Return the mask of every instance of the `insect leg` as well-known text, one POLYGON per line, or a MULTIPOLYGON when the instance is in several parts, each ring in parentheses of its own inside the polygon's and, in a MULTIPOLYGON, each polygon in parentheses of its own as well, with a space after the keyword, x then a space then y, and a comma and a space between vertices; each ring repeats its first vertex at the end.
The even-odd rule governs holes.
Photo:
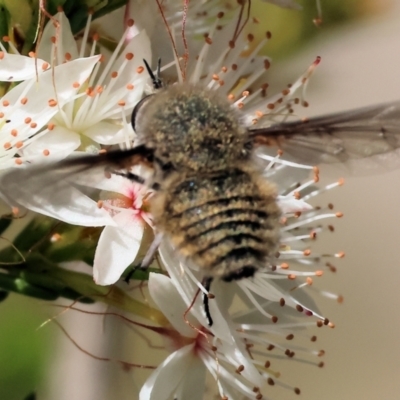
POLYGON ((162 233, 157 233, 154 238, 154 239, 149 248, 145 256, 140 264, 133 266, 132 270, 130 271, 124 280, 125 282, 129 283, 129 281, 136 270, 140 269, 142 270, 146 270, 150 265, 157 251, 162 239, 163 235, 162 233))
MULTIPOLYGON (((208 325, 211 327, 213 324, 213 320, 210 313, 209 304, 209 299, 213 297, 209 297, 209 293, 204 293, 203 296, 203 302, 205 314, 208 321, 208 325)), ((203 279, 202 283, 205 289, 209 292, 211 284, 213 280, 214 279, 209 277, 203 279)))
POLYGON ((124 172, 126 173, 113 171, 111 173, 115 175, 121 176, 126 178, 134 182, 136 182, 140 184, 144 184, 145 182, 145 180, 143 178, 136 174, 129 172, 124 172))

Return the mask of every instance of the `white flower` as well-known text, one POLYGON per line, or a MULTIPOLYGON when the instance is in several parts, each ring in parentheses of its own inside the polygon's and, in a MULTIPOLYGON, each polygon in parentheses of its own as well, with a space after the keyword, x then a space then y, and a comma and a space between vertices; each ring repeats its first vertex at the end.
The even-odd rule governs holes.
MULTIPOLYGON (((54 127, 51 133, 53 137, 60 136, 60 145, 65 141, 74 141, 76 146, 72 150, 79 149, 91 152, 96 152, 100 149, 100 145, 111 145, 118 144, 123 147, 130 146, 133 138, 133 132, 130 122, 130 115, 133 108, 142 97, 148 77, 143 65, 143 59, 151 62, 150 42, 146 34, 143 30, 137 33, 126 42, 133 29, 133 21, 129 20, 127 24, 125 31, 115 49, 109 56, 103 55, 90 77, 86 86, 81 89, 82 96, 64 107, 52 120, 54 127)), ((92 44, 90 49, 88 43, 88 38, 91 19, 89 14, 87 25, 79 49, 70 27, 68 20, 63 12, 59 12, 54 18, 59 22, 59 27, 54 26, 53 21, 49 21, 44 30, 37 54, 50 62, 54 60, 58 64, 82 57, 88 52, 94 54, 99 43, 99 38, 97 34, 92 35, 92 44)), ((66 151, 64 156, 69 155, 66 151)))
POLYGON ((102 285, 109 285, 115 283, 127 267, 134 261, 138 254, 146 224, 151 225, 151 214, 147 211, 148 205, 148 200, 152 193, 142 185, 132 182, 125 178, 120 176, 116 176, 111 179, 105 179, 95 186, 105 191, 102 194, 101 206, 110 213, 116 226, 109 225, 104 228, 100 237, 96 250, 93 267, 93 273, 95 282, 102 285))
POLYGON ((249 397, 254 394, 254 387, 261 387, 263 379, 247 354, 245 345, 239 339, 237 334, 223 315, 215 313, 215 326, 211 329, 198 320, 193 308, 187 314, 188 324, 182 317, 188 307, 183 300, 172 280, 164 275, 151 273, 149 281, 149 290, 154 301, 170 322, 175 330, 169 331, 165 330, 165 335, 172 352, 158 367, 151 375, 142 388, 139 398, 141 400, 158 400, 169 399, 172 395, 179 399, 202 399, 205 391, 205 373, 207 369, 217 382, 221 398, 235 399, 239 394, 249 397))
MULTIPOLYGON (((1 127, 0 136, 1 140, 0 153, 0 168, 2 169, 21 164, 27 161, 32 161, 36 158, 46 158, 51 159, 53 146, 57 148, 57 144, 50 136, 45 144, 41 142, 40 138, 43 134, 43 128, 54 115, 58 112, 59 108, 63 106, 75 96, 79 88, 85 81, 99 58, 97 55, 92 57, 79 59, 67 65, 61 65, 55 68, 39 73, 37 81, 35 75, 35 64, 31 64, 33 77, 24 81, 3 96, 0 105, 1 127), (65 77, 55 85, 53 80, 61 76, 65 77)), ((48 64, 39 61, 39 67, 47 68, 48 64)))

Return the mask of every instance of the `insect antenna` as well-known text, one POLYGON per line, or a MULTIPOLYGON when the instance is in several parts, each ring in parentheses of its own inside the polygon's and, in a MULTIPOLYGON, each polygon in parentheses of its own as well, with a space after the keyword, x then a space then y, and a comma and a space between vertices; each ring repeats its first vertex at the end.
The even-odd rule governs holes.
POLYGON ((154 89, 159 89, 163 87, 162 81, 160 77, 161 62, 161 58, 159 58, 158 61, 156 74, 155 76, 152 70, 148 63, 144 58, 143 60, 145 65, 148 73, 149 74, 153 84, 154 89))

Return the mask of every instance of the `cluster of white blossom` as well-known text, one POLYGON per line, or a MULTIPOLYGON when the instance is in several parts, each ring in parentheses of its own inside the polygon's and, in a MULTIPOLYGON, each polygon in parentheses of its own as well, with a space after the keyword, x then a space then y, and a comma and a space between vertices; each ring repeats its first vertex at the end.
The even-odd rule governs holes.
MULTIPOLYGON (((246 11, 239 6, 225 10, 220 1, 191 2, 186 13, 180 1, 165 2, 132 0, 127 7, 123 23, 125 30, 112 52, 105 48, 100 35, 92 32, 90 14, 84 33, 77 40, 72 33, 68 21, 62 10, 47 23, 35 55, 31 57, 20 55, 12 48, 0 51, 0 80, 20 83, 6 93, 0 101, 0 168, 5 171, 11 168, 25 168, 87 153, 97 153, 109 148, 129 149, 134 145, 135 133, 130 123, 132 110, 142 97, 153 89, 142 60, 162 59, 162 73, 171 84, 182 80, 213 89, 229 99, 242 115, 243 124, 248 128, 256 123, 273 124, 288 117, 296 104, 304 104, 304 90, 318 59, 296 82, 276 95, 268 96, 264 79, 270 64, 269 58, 257 55, 272 35, 268 31, 262 39, 255 41, 251 31, 255 18, 246 19, 246 11)), ((259 158, 265 163, 264 178, 275 182, 279 192, 278 203, 282 212, 282 233, 278 256, 251 278, 230 283, 214 280, 209 301, 213 324, 210 328, 204 310, 203 297, 208 292, 202 285, 201 272, 192 269, 176 255, 173 248, 166 242, 161 243, 159 253, 166 274, 151 273, 148 285, 151 298, 169 321, 167 338, 172 352, 152 373, 140 392, 140 400, 158 399, 202 399, 205 391, 205 371, 213 375, 221 399, 259 399, 273 396, 272 389, 265 390, 265 386, 279 384, 290 389, 286 383, 282 383, 271 359, 283 357, 309 360, 320 366, 321 351, 293 344, 297 336, 306 337, 305 326, 333 326, 319 311, 308 291, 314 278, 323 274, 319 265, 322 257, 311 252, 309 246, 321 230, 320 219, 341 217, 328 209, 313 209, 306 200, 341 183, 317 189, 318 173, 313 167, 286 161, 280 155, 272 156, 260 151, 259 158), (240 311, 232 311, 232 303, 238 299, 242 305, 240 311), (299 185, 294 185, 313 171, 315 176, 299 185)), ((138 256, 145 230, 153 227, 148 201, 152 191, 117 174, 90 182, 73 176, 61 193, 62 201, 55 200, 54 188, 34 188, 35 183, 23 183, 17 205, 4 193, 0 194, 12 205, 22 206, 71 224, 104 227, 98 243, 93 265, 95 282, 101 285, 114 284, 138 256), (81 188, 86 185, 102 192, 96 200, 81 188)), ((270 3, 296 8, 296 2, 275 0, 270 3)), ((294 394, 301 390, 293 387, 294 394)))

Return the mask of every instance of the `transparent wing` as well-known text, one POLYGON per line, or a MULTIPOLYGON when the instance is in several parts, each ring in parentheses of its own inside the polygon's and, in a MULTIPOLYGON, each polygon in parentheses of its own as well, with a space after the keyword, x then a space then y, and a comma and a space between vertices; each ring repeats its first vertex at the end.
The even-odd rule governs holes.
POLYGON ((276 146, 283 150, 285 154, 290 154, 296 161, 311 164, 339 162, 343 163, 349 161, 373 157, 381 163, 388 163, 389 169, 397 159, 400 165, 400 156, 392 152, 400 147, 400 101, 388 104, 375 106, 313 118, 303 121, 289 122, 265 127, 261 124, 250 130, 250 135, 255 142, 260 145, 276 146))
POLYGON ((112 222, 108 213, 97 206, 97 202, 90 198, 88 188, 101 188, 101 181, 106 179, 106 171, 128 169, 132 166, 143 163, 148 165, 152 160, 152 153, 142 145, 126 151, 111 151, 99 155, 74 157, 55 163, 49 163, 31 167, 19 167, 3 172, 0 177, 0 195, 9 205, 18 207, 22 206, 29 209, 72 224, 94 226, 100 226, 112 222))

